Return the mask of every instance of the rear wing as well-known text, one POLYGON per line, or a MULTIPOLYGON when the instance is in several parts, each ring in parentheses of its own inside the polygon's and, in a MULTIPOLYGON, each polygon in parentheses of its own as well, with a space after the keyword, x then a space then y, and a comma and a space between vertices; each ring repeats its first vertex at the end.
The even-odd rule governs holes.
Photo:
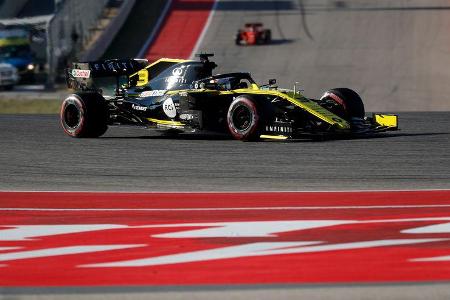
POLYGON ((72 67, 65 70, 66 83, 68 88, 81 91, 98 91, 99 89, 95 83, 95 78, 99 78, 112 77, 116 78, 116 88, 119 88, 119 77, 126 76, 128 82, 128 77, 149 65, 148 59, 112 59, 108 60, 89 62, 76 62, 72 64, 72 67))

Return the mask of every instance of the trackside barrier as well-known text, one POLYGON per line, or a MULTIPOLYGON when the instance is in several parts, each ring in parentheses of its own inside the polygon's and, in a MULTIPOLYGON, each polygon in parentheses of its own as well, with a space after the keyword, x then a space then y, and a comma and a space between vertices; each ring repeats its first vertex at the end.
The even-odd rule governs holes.
POLYGON ((4 0, 0 2, 0 18, 13 18, 17 16, 17 15, 24 6, 28 0, 16 0, 12 1, 4 0))

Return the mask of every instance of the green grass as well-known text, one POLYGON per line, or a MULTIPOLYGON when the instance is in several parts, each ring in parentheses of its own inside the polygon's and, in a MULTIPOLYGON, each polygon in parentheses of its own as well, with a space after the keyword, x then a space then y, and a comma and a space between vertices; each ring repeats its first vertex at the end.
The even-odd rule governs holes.
POLYGON ((0 114, 58 114, 60 109, 61 100, 49 99, 25 99, 21 100, 13 99, 0 99, 0 114))

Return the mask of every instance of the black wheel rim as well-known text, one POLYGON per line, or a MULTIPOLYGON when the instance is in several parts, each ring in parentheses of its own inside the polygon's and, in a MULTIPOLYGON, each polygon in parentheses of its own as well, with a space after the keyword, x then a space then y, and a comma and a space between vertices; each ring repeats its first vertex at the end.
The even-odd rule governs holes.
POLYGON ((71 128, 75 128, 79 125, 81 117, 81 115, 80 111, 77 106, 73 104, 68 104, 64 112, 64 121, 67 126, 71 128))
POLYGON ((249 129, 251 125, 252 121, 252 113, 248 107, 241 105, 237 107, 236 107, 234 111, 232 119, 233 123, 237 130, 241 131, 245 131, 249 129))
POLYGON ((343 105, 338 103, 332 99, 330 99, 328 105, 324 108, 326 108, 333 113, 338 116, 344 119, 348 119, 348 115, 346 110, 344 106, 343 105))

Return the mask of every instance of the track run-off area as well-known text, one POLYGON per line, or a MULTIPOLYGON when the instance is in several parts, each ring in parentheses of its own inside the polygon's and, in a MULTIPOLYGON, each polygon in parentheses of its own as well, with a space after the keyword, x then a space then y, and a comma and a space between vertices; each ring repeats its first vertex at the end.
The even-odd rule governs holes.
POLYGON ((198 0, 194 1, 188 0, 167 0, 166 8, 161 17, 159 28, 150 37, 148 49, 141 49, 143 56, 151 61, 164 57, 175 58, 188 58, 196 48, 197 43, 200 39, 204 30, 206 30, 211 11, 216 2, 215 0, 198 0))
POLYGON ((8 287, 31 287, 201 285, 365 283, 434 282, 450 280, 450 191, 436 191, 322 192, 220 193, 100 193, 78 192, 0 192, 0 269, 2 285, 8 287))

